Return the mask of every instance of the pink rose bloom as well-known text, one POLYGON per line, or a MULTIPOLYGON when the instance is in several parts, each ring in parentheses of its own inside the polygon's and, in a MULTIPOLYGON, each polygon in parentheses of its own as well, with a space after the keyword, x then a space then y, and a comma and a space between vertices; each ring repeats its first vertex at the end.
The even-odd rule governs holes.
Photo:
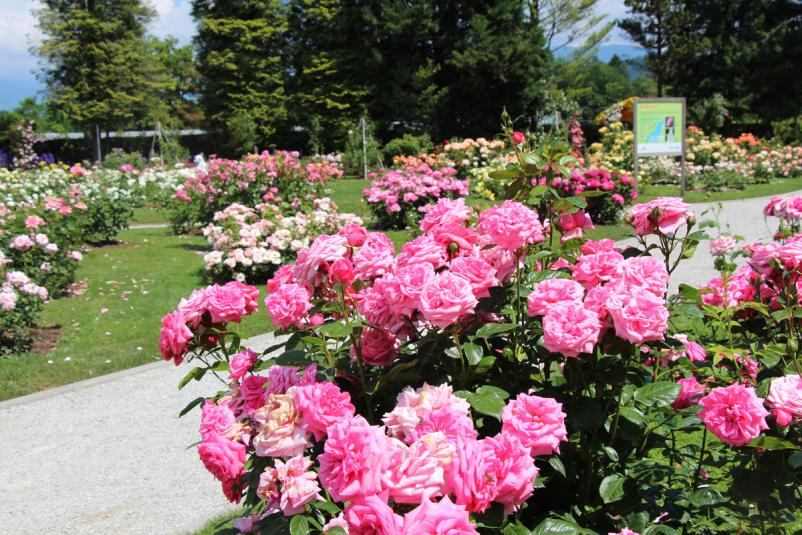
POLYGON ((675 197, 660 197, 651 201, 633 206, 628 214, 627 219, 637 235, 643 236, 657 232, 666 235, 674 234, 682 225, 694 217, 689 205, 679 198, 675 197))
POLYGON ((454 406, 443 406, 422 413, 418 423, 410 435, 415 439, 433 433, 441 433, 447 437, 451 442, 461 438, 470 439, 476 439, 477 433, 474 427, 473 420, 460 409, 454 406))
POLYGON ((265 388, 268 378, 263 376, 253 375, 247 375, 241 380, 240 391, 240 396, 245 412, 250 416, 265 404, 267 392, 265 388))
POLYGON ((343 513, 341 513, 337 516, 324 525, 323 530, 323 534, 328 533, 332 530, 337 527, 342 528, 347 535, 349 531, 348 524, 344 517, 343 513))
POLYGON ((276 478, 281 485, 280 508, 285 516, 291 516, 305 512, 309 501, 325 499, 321 496, 316 472, 309 470, 313 463, 308 457, 297 456, 290 459, 285 463, 277 459, 275 463, 276 478))
POLYGON ((378 232, 371 232, 368 236, 363 244, 352 258, 357 280, 365 281, 379 277, 393 269, 395 258, 395 249, 393 243, 384 233, 378 232))
POLYGON ((363 362, 369 365, 376 366, 390 366, 397 357, 396 349, 397 343, 396 337, 392 334, 382 329, 367 327, 362 332, 359 343, 359 352, 352 348, 350 353, 355 357, 360 357, 363 362))
POLYGON ((613 193, 615 194, 612 194, 611 199, 614 203, 620 206, 622 206, 625 204, 625 200, 623 196, 617 193, 613 193))
POLYGON ((562 409, 562 405, 553 399, 540 397, 522 393, 506 405, 502 411, 502 433, 507 433, 517 437, 525 447, 529 449, 531 456, 550 455, 555 452, 559 453, 559 443, 568 439, 564 421, 566 416, 562 409))
POLYGON ((543 339, 544 345, 549 351, 563 354, 566 357, 576 357, 581 353, 591 353, 600 336, 601 324, 597 313, 581 306, 581 302, 565 302, 549 306, 543 321, 543 339))
POLYGON ((396 407, 382 418, 390 435, 410 444, 427 433, 439 431, 450 437, 461 436, 477 436, 470 415, 470 407, 467 401, 454 395, 451 387, 447 384, 436 386, 425 384, 416 390, 408 387, 397 396, 396 407))
POLYGON ((683 334, 676 334, 671 337, 681 342, 685 347, 685 356, 692 361, 704 361, 707 357, 707 353, 703 346, 702 346, 696 342, 689 340, 687 335, 683 334))
POLYGON ((496 276, 501 284, 508 282, 516 270, 517 266, 522 264, 521 260, 515 252, 499 247, 493 247, 488 249, 483 248, 480 252, 480 257, 491 265, 496 271, 496 276))
POLYGON ((282 285, 265 299, 265 306, 273 323, 281 329, 285 329, 291 326, 297 327, 306 316, 308 311, 313 307, 309 301, 309 294, 306 289, 294 283, 282 285))
POLYGON ((350 285, 355 279, 355 277, 352 263, 347 258, 342 258, 337 260, 329 266, 327 275, 330 281, 336 284, 350 285))
POLYGON ((463 225, 470 218, 472 213, 471 209, 466 206, 464 199, 460 198, 453 200, 446 198, 442 198, 433 206, 427 211, 420 224, 421 230, 425 233, 431 233, 438 228, 443 228, 450 227, 454 225, 463 225))
POLYGON ((245 306, 245 314, 248 315, 258 310, 259 290, 253 286, 237 281, 230 281, 223 286, 232 288, 240 292, 244 298, 245 306))
POLYGON ((427 281, 422 290, 420 300, 420 307, 424 317, 434 325, 441 328, 445 328, 457 322, 462 316, 473 313, 477 301, 470 283, 465 279, 448 272, 444 272, 433 277, 427 281))
POLYGON ((495 269, 489 264, 480 258, 471 256, 462 256, 456 258, 451 261, 449 267, 452 274, 462 277, 469 282, 476 298, 478 299, 490 296, 489 288, 498 286, 499 282, 495 275, 495 269))
POLYGON ((603 239, 597 241, 589 240, 583 243, 580 250, 583 255, 587 255, 604 252, 619 252, 614 240, 610 239, 603 239))
POLYGON ((611 295, 606 305, 613 322, 617 336, 634 344, 641 344, 647 341, 663 340, 668 324, 668 313, 663 300, 648 291, 638 288, 632 288, 625 292, 619 291, 611 295))
POLYGON ((445 486, 444 477, 444 467, 449 464, 455 453, 454 448, 442 433, 433 433, 424 436, 414 443, 408 446, 397 440, 393 441, 392 459, 386 477, 389 490, 389 497, 397 503, 419 504, 422 500, 443 495, 445 486), (449 450, 445 459, 440 456, 443 445, 449 450))
POLYGON ((529 316, 538 316, 545 315, 552 306, 563 303, 569 303, 578 304, 580 308, 584 293, 584 288, 578 283, 572 280, 555 278, 551 278, 543 281, 535 285, 532 291, 527 298, 528 312, 529 316))
POLYGON ((294 277, 294 264, 284 264, 278 268, 276 272, 272 278, 268 280, 266 285, 269 293, 273 293, 283 284, 295 283, 299 282, 294 277))
POLYGON ((656 258, 649 256, 641 256, 629 258, 618 264, 616 273, 612 280, 612 283, 622 285, 627 288, 638 287, 646 290, 658 297, 662 297, 665 293, 668 286, 669 276, 664 264, 656 258))
POLYGON ((308 433, 300 425, 300 416, 295 406, 294 393, 291 389, 287 394, 268 394, 265 405, 253 412, 253 420, 258 424, 256 428, 258 433, 253 439, 253 444, 256 455, 264 457, 292 457, 302 454, 304 450, 312 445, 308 439, 308 433))
POLYGON ((374 495, 367 495, 355 500, 344 509, 344 517, 347 522, 349 535, 398 535, 403 528, 403 517, 398 515, 387 505, 386 501, 374 495))
POLYGON ((245 374, 251 370, 258 357, 257 353, 250 349, 246 349, 246 350, 233 355, 229 361, 229 369, 230 371, 229 378, 234 381, 241 379, 245 374))
POLYGON ((583 211, 579 211, 572 214, 564 215, 560 216, 556 224, 562 232, 560 242, 563 243, 570 239, 577 238, 581 238, 583 234, 583 229, 593 229, 595 228, 589 215, 583 211))
POLYGON ((160 351, 165 360, 173 360, 177 366, 182 363, 183 357, 187 350, 188 343, 194 336, 191 330, 187 327, 186 320, 183 314, 177 310, 166 315, 162 319, 162 325, 160 339, 160 351))
POLYGON ((360 415, 353 418, 341 420, 328 428, 328 437, 324 445, 324 453, 318 457, 320 481, 335 501, 350 501, 380 493, 385 489, 383 475, 389 466, 391 448, 382 428, 370 425, 360 415))
POLYGON ((397 285, 397 289, 401 296, 401 300, 395 304, 403 310, 402 314, 411 316, 420 306, 420 298, 423 288, 427 281, 434 277, 434 270, 431 264, 427 263, 420 263, 403 266, 398 268, 395 274, 395 281, 397 285))
POLYGON ((519 249, 525 245, 544 241, 543 228, 539 221, 537 213, 518 202, 507 200, 502 204, 484 211, 479 217, 478 230, 489 238, 491 242, 504 249, 512 251, 519 249))
POLYGON ((742 446, 759 436, 761 431, 768 428, 765 419, 768 413, 763 404, 763 400, 757 397, 753 388, 736 383, 726 387, 715 388, 698 402, 703 408, 696 414, 711 432, 725 443, 735 446, 742 446))
POLYGON ((183 314, 187 323, 194 328, 201 322, 203 315, 207 310, 206 290, 192 290, 189 299, 181 299, 178 305, 177 310, 183 314))
POLYGON ((346 392, 342 392, 338 386, 331 382, 325 381, 323 382, 294 386, 295 398, 295 405, 300 415, 300 425, 308 432, 312 433, 318 442, 325 436, 329 427, 340 421, 351 419, 354 415, 355 409, 351 402, 350 395, 346 392))
POLYGON ((345 237, 349 246, 354 247, 361 247, 364 243, 368 235, 368 231, 364 226, 353 223, 348 223, 341 228, 338 233, 341 236, 345 237))
POLYGON ((88 175, 88 171, 80 165, 79 164, 75 164, 69 168, 69 172, 74 176, 84 176, 88 175))
POLYGON ((681 388, 680 394, 671 406, 675 409, 683 409, 691 406, 697 404, 699 400, 704 394, 706 389, 704 385, 700 384, 695 377, 691 377, 687 378, 684 378, 677 381, 681 388))
POLYGON ((246 313, 246 303, 244 295, 238 288, 228 285, 220 286, 215 284, 206 288, 205 293, 207 310, 210 312, 212 323, 224 323, 230 321, 238 322, 246 313))
POLYGON ((455 504, 446 496, 436 503, 426 499, 422 500, 419 506, 409 512, 404 516, 403 535, 443 534, 448 535, 478 535, 475 526, 471 523, 469 513, 464 505, 455 504))
POLYGON ((268 381, 267 392, 270 394, 286 394, 292 386, 316 383, 315 376, 317 369, 316 363, 305 369, 303 376, 299 375, 299 368, 295 367, 275 365, 270 367, 268 371, 268 381))
POLYGON ((794 419, 802 419, 802 378, 798 375, 787 375, 773 380, 770 386, 767 401, 773 415, 778 425, 786 428, 794 419))
POLYGON ((523 503, 532 496, 535 480, 539 472, 535 466, 533 458, 530 454, 529 448, 524 447, 518 437, 511 434, 502 432, 493 437, 484 439, 484 445, 494 452, 496 463, 495 469, 498 493, 494 501, 504 505, 505 514, 508 515, 518 510, 523 503))
POLYGON ((624 257, 618 252, 601 252, 588 255, 582 255, 578 257, 576 263, 572 268, 572 278, 587 288, 595 286, 603 282, 609 281, 617 275, 618 271, 618 265, 624 261, 624 257))
POLYGON ((221 481, 229 481, 236 480, 241 477, 246 459, 246 446, 240 443, 226 438, 220 435, 209 435, 198 447, 198 452, 202 462, 208 471, 216 478, 221 481))
POLYGON ((340 259, 345 257, 348 251, 346 238, 338 235, 319 235, 303 255, 299 253, 294 271, 295 278, 300 282, 311 282, 315 280, 321 268, 327 269, 330 264, 340 259))
POLYGON ((72 208, 69 206, 63 206, 58 209, 58 210, 60 214, 64 216, 68 215, 72 213, 72 208))
POLYGON ((34 215, 29 215, 25 220, 25 226, 30 229, 36 229, 40 226, 44 225, 45 221, 41 217, 34 215))
POLYGON ((208 440, 214 435, 219 435, 226 436, 237 423, 235 416, 231 409, 227 404, 219 405, 207 399, 202 407, 201 423, 199 430, 203 440, 208 440))
POLYGON ((399 268, 410 266, 417 266, 421 264, 429 264, 436 269, 444 265, 447 259, 447 255, 445 247, 436 241, 432 236, 426 235, 422 235, 408 242, 403 245, 397 259, 397 264, 399 268))
POLYGON ((446 469, 445 478, 447 493, 454 496, 456 503, 465 506, 469 512, 483 512, 488 509, 491 503, 498 495, 498 482, 494 476, 493 468, 495 452, 481 441, 473 439, 457 439, 454 443, 456 450, 455 456, 446 469))
POLYGON ((519 131, 514 131, 512 134, 512 139, 514 144, 517 145, 523 144, 526 140, 526 138, 525 134, 519 131))
POLYGON ((623 528, 621 531, 614 533, 611 532, 607 534, 609 535, 640 535, 639 533, 631 530, 627 528, 623 528))
POLYGON ((710 242, 710 247, 711 255, 715 257, 720 257, 732 250, 736 247, 737 243, 731 236, 720 236, 710 242))
POLYGON ((34 246, 34 242, 29 236, 25 235, 19 235, 14 238, 9 245, 9 249, 16 249, 24 252, 30 249, 34 246))

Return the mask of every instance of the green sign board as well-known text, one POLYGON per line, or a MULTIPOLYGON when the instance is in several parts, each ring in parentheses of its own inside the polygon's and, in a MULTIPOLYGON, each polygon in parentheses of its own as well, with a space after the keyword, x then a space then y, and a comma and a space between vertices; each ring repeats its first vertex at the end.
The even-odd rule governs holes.
POLYGON ((635 141, 635 156, 683 156, 685 133, 685 98, 666 98, 642 99, 635 99, 633 117, 635 141))

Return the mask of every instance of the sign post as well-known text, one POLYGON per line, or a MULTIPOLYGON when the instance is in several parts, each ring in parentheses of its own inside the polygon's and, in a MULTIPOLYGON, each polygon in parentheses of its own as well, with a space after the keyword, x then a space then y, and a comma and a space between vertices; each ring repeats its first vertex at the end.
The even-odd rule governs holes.
POLYGON ((634 156, 633 169, 636 191, 638 187, 638 158, 645 156, 681 156, 681 195, 684 196, 686 187, 685 164, 686 102, 684 97, 679 98, 636 98, 633 107, 634 156))

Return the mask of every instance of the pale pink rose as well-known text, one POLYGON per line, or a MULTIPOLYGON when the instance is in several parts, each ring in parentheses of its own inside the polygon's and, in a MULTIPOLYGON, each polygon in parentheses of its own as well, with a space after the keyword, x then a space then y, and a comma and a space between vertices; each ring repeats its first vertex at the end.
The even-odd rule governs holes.
POLYGON ((662 297, 665 293, 668 286, 669 276, 664 264, 656 258, 649 256, 641 256, 627 259, 617 264, 617 270, 611 281, 612 284, 621 285, 627 288, 637 287, 645 289, 658 297, 662 297))
POLYGON ((462 226, 471 216, 472 212, 470 208, 466 206, 464 199, 460 198, 453 200, 446 198, 442 198, 433 206, 427 211, 420 224, 421 230, 425 233, 430 233, 434 232, 439 228, 450 227, 454 225, 458 225, 462 226))
POLYGON ((587 255, 604 252, 620 252, 616 246, 615 241, 611 239, 603 239, 597 241, 589 240, 583 243, 580 250, 583 255, 587 255))
POLYGON ((581 308, 581 304, 584 294, 584 288, 578 283, 572 280, 555 278, 551 278, 543 281, 535 285, 532 291, 527 298, 528 312, 529 316, 538 316, 545 315, 552 306, 563 303, 569 303, 581 308))
POLYGON ((624 261, 624 257, 618 252, 601 252, 588 255, 582 255, 577 258, 577 262, 572 268, 572 278, 581 284, 586 288, 590 288, 604 282, 612 280, 617 274, 619 264, 624 261))
POLYGON ((0 290, 0 308, 4 311, 9 312, 15 309, 18 299, 17 293, 12 290, 8 289, 0 290))
POLYGON ((306 511, 308 503, 314 500, 323 500, 318 483, 316 472, 309 470, 313 463, 308 457, 297 456, 290 459, 285 463, 277 459, 275 463, 276 476, 281 485, 280 508, 285 516, 292 516, 306 511))
POLYGON ((518 202, 507 200, 502 204, 484 211, 479 217, 478 230, 489 238, 491 242, 506 250, 516 250, 528 244, 544 241, 543 228, 539 221, 537 213, 518 202))
POLYGON ((422 430, 423 427, 435 427, 438 422, 443 429, 431 429, 431 432, 440 431, 447 435, 458 436, 477 436, 470 415, 470 406, 467 401, 454 395, 451 387, 447 384, 436 386, 425 384, 416 390, 408 387, 397 396, 396 407, 382 418, 391 436, 398 438, 409 445, 427 433, 422 430), (435 412, 434 418, 430 415, 435 412))
POLYGON ((257 429, 258 433, 253 439, 253 444, 256 455, 260 456, 281 457, 292 457, 302 454, 304 450, 312 445, 308 439, 309 435, 304 428, 300 426, 300 416, 295 406, 294 393, 291 388, 287 394, 269 394, 265 405, 254 412, 253 418, 258 425, 257 429))
POLYGON ((608 535, 640 535, 640 533, 634 531, 629 529, 630 528, 624 528, 620 531, 615 533, 609 532, 608 535))
POLYGON ((364 226, 352 223, 348 223, 341 228, 338 233, 341 236, 346 237, 348 245, 354 247, 361 247, 364 243, 368 235, 368 231, 364 226))
POLYGON ((347 522, 349 535, 398 535, 403 528, 403 517, 398 515, 387 505, 386 501, 374 495, 363 495, 348 505, 344 511, 344 517, 347 522))
POLYGON ((381 329, 376 328, 366 327, 362 332, 359 342, 359 351, 352 347, 351 354, 355 357, 359 357, 364 363, 374 366, 390 366, 397 357, 396 349, 397 345, 397 339, 393 334, 381 329))
POLYGON ((389 440, 380 427, 370 425, 360 415, 353 418, 341 420, 328 428, 328 437, 324 445, 324 453, 318 456, 320 481, 335 501, 349 501, 374 495, 385 490, 383 476, 389 466, 391 450, 389 440))
POLYGON ((26 251, 30 249, 34 246, 34 242, 29 236, 25 235, 19 235, 14 238, 9 245, 9 249, 16 249, 20 251, 26 251))
POLYGON ((703 409, 696 414, 711 432, 724 442, 734 446, 743 446, 759 436, 761 431, 768 428, 765 418, 769 412, 763 407, 763 400, 757 397, 753 388, 736 383, 726 387, 717 387, 699 401, 703 409))
POLYGON ((258 358, 258 354, 249 348, 232 356, 229 361, 229 378, 235 381, 241 379, 246 373, 250 371, 258 358))
POLYGON ((50 210, 56 211, 63 207, 65 202, 62 198, 49 197, 45 199, 45 207, 50 210))
POLYGON ((773 415, 778 425, 786 428, 792 421, 802 419, 802 378, 798 375, 788 375, 773 379, 769 389, 769 393, 767 401, 773 415))
POLYGON ((81 252, 72 250, 74 251, 70 251, 67 253, 67 257, 73 260, 77 261, 81 261, 83 258, 83 256, 81 252))
POLYGON ((639 288, 631 288, 626 291, 615 291, 607 301, 606 307, 612 319, 617 336, 634 344, 641 344, 647 341, 663 340, 668 326, 668 313, 663 300, 650 292, 639 288))
POLYGON ((201 423, 199 430, 202 437, 205 441, 213 435, 218 435, 227 436, 235 426, 237 422, 234 414, 228 405, 219 405, 207 399, 202 407, 201 423))
POLYGON ((232 520, 232 526, 240 532, 238 533, 257 533, 258 529, 258 524, 263 518, 263 516, 258 514, 253 514, 232 520))
POLYGON ((206 468, 214 477, 223 482, 237 480, 242 476, 246 457, 246 447, 241 443, 226 438, 220 435, 212 434, 205 438, 198 447, 198 452, 202 462, 206 468))
POLYGON ((469 282, 463 278, 452 274, 448 272, 444 272, 433 277, 426 282, 421 293, 420 302, 421 311, 426 319, 434 325, 441 328, 445 328, 455 323, 462 317, 473 312, 478 301, 469 282))
POLYGON ((516 436, 529 451, 532 456, 550 455, 554 453, 559 453, 559 442, 567 440, 567 433, 565 425, 565 414, 562 410, 562 405, 553 399, 521 393, 506 405, 502 411, 502 432, 516 436))
POLYGON ((57 252, 59 249, 57 244, 53 243, 48 243, 48 244, 44 246, 45 251, 52 254, 53 253, 57 252))
POLYGON ((210 314, 212 323, 223 323, 231 321, 239 321, 246 313, 246 302, 243 293, 238 289, 229 285, 221 286, 215 284, 206 288, 205 292, 206 304, 207 309, 210 314))
POLYGON ((483 512, 488 509, 491 503, 498 495, 498 482, 494 476, 497 474, 493 471, 495 452, 480 440, 460 438, 452 442, 456 447, 455 455, 451 463, 446 467, 445 476, 446 490, 448 494, 454 496, 456 503, 465 506, 469 512, 483 512))
POLYGON ((397 258, 397 264, 399 268, 410 266, 418 266, 422 264, 428 264, 436 269, 444 265, 447 259, 447 255, 446 248, 435 240, 432 236, 426 235, 422 235, 404 244, 397 258))
POLYGON ((522 263, 516 252, 498 247, 484 248, 479 252, 480 257, 491 265, 495 269, 497 279, 503 284, 507 283, 515 272, 517 267, 522 263))
POLYGON ((40 217, 35 215, 29 215, 25 220, 25 226, 30 229, 36 229, 41 226, 45 224, 45 220, 40 217))
POLYGON ((584 308, 579 301, 574 302, 565 302, 549 306, 543 321, 543 344, 549 351, 563 354, 566 357, 576 357, 581 353, 592 353, 601 331, 601 323, 596 312, 584 308))
POLYGON ((452 274, 462 277, 469 282, 476 298, 478 299, 490 296, 489 288, 498 286, 499 282, 495 275, 495 269, 489 264, 480 258, 471 256, 462 256, 454 259, 450 262, 449 267, 452 274))
POLYGON ((454 454, 454 449, 443 433, 432 433, 425 436, 408 446, 397 440, 393 440, 392 458, 386 477, 389 493, 389 497, 397 503, 419 504, 423 499, 442 496, 444 492, 444 466, 449 464, 454 454), (446 462, 438 456, 439 450, 436 446, 430 448, 429 441, 447 445, 451 448, 451 454, 446 462))
POLYGON ((627 219, 637 235, 644 236, 657 232, 666 235, 674 234, 683 224, 693 220, 694 215, 689 205, 679 198, 675 197, 659 197, 648 202, 633 206, 628 214, 627 219))
POLYGON ((297 327, 306 316, 308 311, 313 307, 309 301, 309 294, 306 289, 294 283, 282 285, 265 299, 265 306, 272 321, 278 328, 285 329, 291 326, 297 327))
POLYGON ((264 514, 268 515, 273 514, 280 510, 280 505, 281 494, 279 488, 278 474, 275 468, 271 467, 267 467, 260 477, 256 493, 258 497, 266 501, 264 514))
POLYGON ((710 247, 711 255, 715 257, 720 257, 734 249, 738 243, 730 236, 720 236, 710 242, 710 247))
POLYGON ((349 419, 354 416, 355 409, 351 402, 350 395, 346 392, 342 392, 338 386, 331 382, 325 381, 306 385, 298 385, 294 387, 295 397, 295 405, 300 415, 300 425, 308 432, 313 434, 316 440, 320 441, 325 436, 329 427, 340 421, 349 419))
POLYGON ((34 237, 34 241, 39 245, 43 247, 49 244, 50 243, 49 239, 47 235, 43 233, 37 233, 34 237))
POLYGON ((466 506, 455 504, 446 496, 436 503, 426 499, 422 500, 419 506, 409 512, 404 516, 403 535, 443 534, 452 535, 478 535, 478 531, 471 522, 466 506))
POLYGON ((695 377, 691 377, 687 378, 684 378, 677 381, 681 388, 680 393, 675 401, 673 402, 672 407, 676 409, 681 409, 689 407, 698 403, 699 399, 704 395, 706 388, 704 385, 699 383, 695 377))
POLYGON ((535 481, 539 471, 535 466, 533 458, 530 454, 529 448, 524 447, 519 438, 509 433, 502 432, 493 437, 484 439, 484 445, 494 452, 495 458, 495 475, 498 493, 494 501, 503 504, 507 515, 517 511, 526 500, 532 495, 535 481))
POLYGON ((340 259, 345 257, 348 251, 346 238, 338 235, 319 235, 314 241, 304 254, 299 254, 297 260, 294 270, 294 277, 300 282, 311 282, 315 280, 321 269, 326 270, 330 264, 340 259))
POLYGON ((589 215, 583 211, 579 211, 572 214, 564 215, 560 216, 556 224, 562 232, 561 243, 574 238, 581 238, 583 234, 583 229, 593 229, 595 228, 589 215))
POLYGON ((395 249, 393 243, 384 233, 371 231, 363 244, 352 258, 356 277, 359 280, 365 281, 379 277, 393 269, 395 260, 395 249))
POLYGON ((74 207, 79 210, 84 211, 85 211, 89 208, 88 207, 85 203, 79 201, 79 202, 74 203, 74 207))
POLYGON ((85 176, 89 174, 88 170, 87 170, 80 165, 79 164, 75 164, 69 168, 69 172, 74 176, 85 176))
POLYGON ((188 343, 194 336, 192 332, 187 326, 185 316, 179 311, 175 311, 165 315, 162 319, 162 325, 160 337, 160 351, 165 360, 173 360, 177 366, 181 363, 188 347, 188 343))

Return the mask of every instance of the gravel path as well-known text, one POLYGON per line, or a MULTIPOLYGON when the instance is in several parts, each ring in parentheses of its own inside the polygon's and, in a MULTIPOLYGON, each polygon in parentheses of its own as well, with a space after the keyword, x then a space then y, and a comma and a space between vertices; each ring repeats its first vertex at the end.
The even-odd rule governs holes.
MULTIPOLYGON (((199 412, 194 411, 179 420, 178 413, 190 401, 214 390, 210 380, 189 383, 181 392, 177 390, 178 381, 189 371, 188 367, 160 362, 0 403, 0 482, 0 534, 157 534, 184 533, 200 527, 211 518, 232 508, 223 495, 219 485, 201 464, 195 452, 186 448, 198 439, 199 412)), ((263 335, 250 340, 251 346, 262 350, 275 342, 271 335, 263 335)))
POLYGON ((170 225, 166 223, 141 223, 139 224, 131 224, 128 228, 133 230, 140 229, 153 229, 168 228, 170 225))
MULTIPOLYGON (((161 362, 0 403, 0 482, 0 533, 29 534, 46 532, 59 534, 182 533, 194 530, 214 516, 232 508, 220 491, 219 484, 205 471, 195 452, 186 449, 197 440, 198 412, 179 419, 176 414, 192 399, 210 393, 210 383, 192 382, 179 392, 176 384, 189 369, 161 362)), ((769 238, 772 232, 761 214, 767 198, 724 202, 720 218, 723 228, 750 241, 769 238)), ((672 278, 673 289, 681 281, 699 285, 715 275, 707 241, 702 243, 692 259, 683 263, 672 278)), ((263 349, 274 342, 269 334, 251 340, 252 347, 263 349)), ((701 220, 703 211, 718 203, 694 204, 694 211, 701 220)), ((137 228, 158 228, 142 225, 137 228)))

